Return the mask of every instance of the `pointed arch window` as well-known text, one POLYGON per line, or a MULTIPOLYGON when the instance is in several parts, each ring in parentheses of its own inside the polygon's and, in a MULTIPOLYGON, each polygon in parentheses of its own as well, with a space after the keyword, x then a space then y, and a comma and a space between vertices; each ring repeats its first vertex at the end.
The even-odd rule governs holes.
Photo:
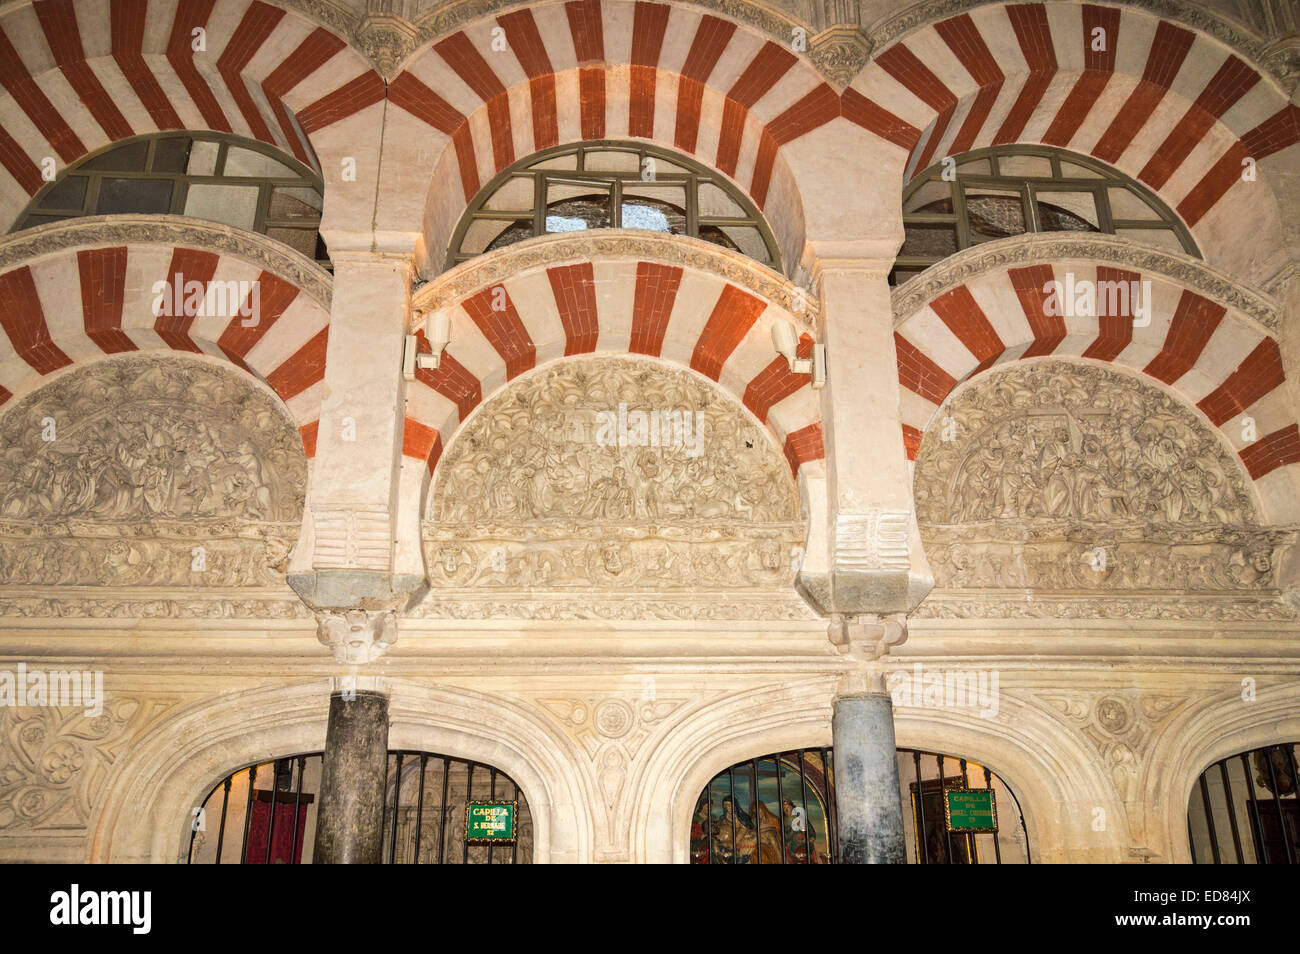
POLYGON ((292 248, 326 268, 331 267, 319 230, 323 200, 323 181, 313 170, 266 144, 224 134, 200 132, 169 132, 123 140, 83 157, 37 193, 19 217, 12 231, 82 216, 121 214, 172 214, 189 216, 264 234, 292 248))

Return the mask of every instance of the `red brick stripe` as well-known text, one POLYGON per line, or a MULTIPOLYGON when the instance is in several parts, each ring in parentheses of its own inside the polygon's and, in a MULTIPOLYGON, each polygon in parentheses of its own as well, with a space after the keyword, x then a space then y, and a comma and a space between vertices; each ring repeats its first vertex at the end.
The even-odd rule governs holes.
POLYGON ((900 385, 937 405, 941 403, 946 396, 957 384, 956 379, 896 331, 894 335, 900 385))
POLYGON ((923 169, 927 167, 945 133, 947 126, 958 103, 957 97, 947 87, 910 49, 901 43, 877 56, 877 61, 883 69, 934 110, 937 114, 930 128, 930 134, 916 162, 916 168, 923 169))
POLYGON ((593 266, 589 263, 551 268, 547 270, 555 301, 566 337, 565 356, 593 352, 596 347, 599 330, 593 266))
MULTIPOLYGON (((760 421, 766 424, 771 407, 798 391, 811 380, 811 375, 792 373, 785 358, 777 357, 750 381, 743 396, 743 402, 760 421)), ((795 354, 800 358, 809 358, 813 349, 813 339, 808 334, 802 334, 795 354)))
POLYGON ((41 134, 65 162, 71 162, 86 152, 86 147, 33 80, 4 32, 0 29, 0 83, 29 118, 41 134))
POLYGON ((1096 306, 1099 324, 1098 336, 1083 353, 1083 357, 1112 362, 1132 341, 1133 331, 1133 301, 1132 296, 1133 282, 1140 282, 1140 273, 1100 266, 1097 270, 1097 285, 1096 306), (1123 283, 1127 289, 1122 298, 1116 296, 1121 306, 1118 313, 1112 314, 1109 309, 1112 295, 1102 293, 1102 285, 1113 282, 1123 283))
POLYGON ((766 307, 764 301, 731 285, 725 285, 697 342, 690 364, 691 368, 717 381, 723 366, 766 307))
POLYGON ((315 456, 319 425, 319 419, 299 427, 300 433, 303 444, 306 457, 310 459, 315 456))
POLYGON ((677 147, 689 153, 694 153, 698 135, 704 86, 735 31, 737 25, 705 14, 699 24, 679 80, 677 103, 677 114, 674 141, 677 147))
POLYGON ((824 458, 825 454, 821 423, 817 422, 788 434, 784 447, 784 452, 793 474, 797 475, 799 468, 804 463, 824 458))
POLYGON ((217 61, 217 68, 246 121, 254 137, 265 142, 274 143, 270 129, 248 90, 240 74, 286 14, 282 9, 255 0, 249 6, 231 38, 217 61))
POLYGON ((1144 369, 1146 373, 1168 384, 1172 384, 1193 367, 1225 314, 1226 308, 1188 291, 1183 291, 1173 316, 1161 351, 1144 369))
POLYGON ((652 137, 654 133, 654 120, 657 66, 667 25, 670 9, 667 5, 637 1, 634 10, 630 66, 629 136, 652 137))
MULTIPOLYGON (((218 346, 229 356, 242 361, 282 315, 298 296, 299 292, 297 287, 268 271, 262 271, 258 277, 258 294, 256 323, 246 327, 244 322, 253 320, 239 315, 233 316, 217 341, 218 346)), ((240 311, 249 311, 248 302, 242 302, 240 311)))
POLYGON ((936 31, 957 57, 967 71, 979 86, 979 91, 950 149, 953 154, 965 152, 973 145, 1001 90, 1005 77, 968 14, 963 14, 936 25, 936 31))
POLYGON ((522 68, 528 76, 533 123, 534 148, 540 150, 556 145, 559 140, 556 89, 552 66, 539 30, 531 10, 526 9, 498 17, 497 21, 505 31, 508 42, 522 68))
POLYGON ((159 129, 183 129, 183 123, 143 56, 142 49, 148 0, 110 0, 110 14, 113 57, 124 75, 159 129))
POLYGON ((1041 100, 1058 68, 1051 32, 1044 5, 1040 3, 1027 4, 1013 4, 1006 7, 1006 11, 1029 69, 1029 73, 1012 107, 993 140, 994 146, 1018 141, 1025 127, 1041 100))
POLYGON ((787 49, 767 41, 729 91, 724 106, 716 163, 719 169, 728 175, 734 175, 738 162, 740 145, 743 137, 745 121, 749 109, 771 89, 796 62, 796 57, 787 49))
POLYGON ((39 168, 6 130, 0 125, 0 162, 29 195, 34 195, 46 184, 39 168))
POLYGON ((465 117, 410 72, 402 72, 388 88, 388 100, 441 132, 451 135, 464 123, 465 117))
MULTIPOLYGON (((205 27, 216 0, 179 0, 167 51, 167 59, 178 76, 210 129, 230 133, 233 129, 208 85, 194 64, 194 56, 192 31, 197 28, 205 27)), ((209 37, 209 44, 215 38, 209 37)))
POLYGON ((134 135, 133 130, 86 62, 72 0, 38 0, 33 5, 50 49, 59 68, 111 142, 134 135))
POLYGON ((459 32, 436 44, 434 48, 444 60, 487 106, 490 131, 496 168, 500 169, 514 162, 513 138, 508 97, 505 87, 464 32, 459 32))
POLYGON ((1053 270, 1047 264, 1008 269, 1008 275, 1031 329, 1033 340, 1028 349, 1022 353, 1021 359, 1036 357, 1051 354, 1067 335, 1067 331, 1063 315, 1047 315, 1046 301, 1051 295, 1043 289, 1054 280, 1053 270))
POLYGON ((261 84, 286 140, 298 158, 305 163, 310 163, 307 151, 291 120, 282 98, 306 78, 322 66, 347 44, 342 40, 323 28, 317 28, 282 62, 267 77, 261 84))
POLYGON ((892 113, 850 88, 842 92, 840 111, 844 117, 882 138, 908 150, 913 149, 921 136, 921 131, 892 113))
POLYGON ((1300 109, 1289 103, 1281 110, 1247 133, 1240 142, 1232 146, 1214 166, 1182 200, 1177 209, 1189 226, 1194 226, 1241 178, 1244 160, 1251 157, 1257 161, 1300 141, 1300 109))
POLYGON ((905 452, 908 460, 913 461, 916 459, 923 436, 922 431, 907 424, 902 424, 902 429, 905 452))
POLYGON ((1220 426, 1235 415, 1244 411, 1257 401, 1282 384, 1284 375, 1279 347, 1273 337, 1263 339, 1234 372, 1216 389, 1200 401, 1197 405, 1215 425, 1220 426))
POLYGON ((656 356, 660 355, 669 320, 684 269, 677 267, 639 261, 637 268, 631 337, 629 352, 656 356))
MULTIPOLYGON (((385 83, 373 70, 359 76, 298 111, 297 117, 301 129, 308 134, 340 121, 385 98, 385 83)), ((394 89, 407 74, 403 73, 393 84, 394 89)))
POLYGON ((156 317, 154 329, 171 349, 199 353, 203 352, 189 336, 189 330, 196 316, 187 314, 185 286, 192 282, 200 282, 206 294, 208 284, 212 281, 219 259, 218 254, 186 248, 175 248, 165 279, 168 284, 164 292, 168 309, 175 311, 174 303, 178 297, 182 306, 182 314, 163 314, 156 317))
POLYGON ((71 360, 51 339, 30 268, 23 267, 0 276, 0 325, 7 335, 16 353, 30 366, 42 375, 72 364, 71 360))
MULTIPOLYGON (((456 360, 448 351, 444 351, 437 369, 421 369, 416 372, 417 379, 456 404, 460 421, 464 421, 482 399, 481 386, 478 378, 456 360)), ((422 330, 415 334, 418 342, 418 351, 422 353, 432 353, 422 330)))
POLYGON ((411 417, 406 417, 404 421, 403 438, 403 455, 425 462, 431 475, 442 452, 441 436, 439 431, 424 424, 411 417))
POLYGON ((1005 345, 967 287, 963 284, 940 296, 930 303, 931 308, 974 356, 981 362, 998 357, 1005 349, 1005 345))
POLYGON ((1241 450, 1239 455, 1253 479, 1258 479, 1280 466, 1300 462, 1300 428, 1294 423, 1259 439, 1241 450))
POLYGON ((536 362, 536 348, 523 323, 512 300, 504 286, 493 286, 485 289, 462 302, 462 306, 506 364, 508 380, 532 368, 536 362), (497 291, 499 287, 503 306, 498 312, 493 306, 498 298, 497 291))
POLYGON ((581 65, 599 64, 604 62, 603 29, 600 0, 574 0, 565 4, 577 61, 581 65))
POLYGON ((136 344, 122 330, 125 282, 128 253, 126 245, 90 250, 82 250, 77 253, 84 326, 87 336, 108 354, 137 350, 136 344))
POLYGON ((329 329, 327 325, 319 331, 290 357, 266 377, 267 382, 286 402, 323 379, 325 366, 329 329))
POLYGON ((1218 118, 1252 88, 1259 80, 1258 74, 1236 57, 1229 57, 1150 159, 1139 175, 1140 179, 1157 189, 1163 186, 1196 146, 1205 136, 1218 118))
POLYGON ((1043 137, 1045 143, 1058 146, 1066 146, 1080 127, 1108 83, 1113 71, 1119 39, 1120 9, 1085 5, 1082 8, 1082 34, 1084 69, 1043 137), (1104 30, 1105 46, 1104 51, 1094 51, 1092 31, 1099 27, 1104 30))
POLYGON ((1093 150, 1093 155, 1108 162, 1115 162, 1128 147, 1137 133, 1146 123, 1164 96, 1178 72, 1194 39, 1193 33, 1163 21, 1158 26, 1154 37, 1143 76, 1093 150))

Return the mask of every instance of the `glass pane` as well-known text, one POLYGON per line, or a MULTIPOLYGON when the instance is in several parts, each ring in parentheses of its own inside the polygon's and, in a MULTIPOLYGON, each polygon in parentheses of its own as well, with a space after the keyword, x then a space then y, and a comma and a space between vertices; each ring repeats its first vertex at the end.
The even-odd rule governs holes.
POLYGON ((483 219, 477 219, 472 222, 467 230, 460 251, 467 254, 478 254, 486 250, 502 247, 532 236, 532 218, 519 220, 515 222, 483 219))
POLYGON ((905 239, 899 255, 909 257, 943 258, 955 253, 958 249, 957 233, 954 226, 941 224, 905 224, 905 239))
POLYGON ((983 176, 987 176, 991 174, 991 165, 988 159, 980 159, 962 163, 956 166, 956 170, 960 175, 983 176))
POLYGON ((317 232, 313 229, 270 228, 267 232, 269 237, 288 245, 309 258, 315 258, 317 242, 317 232))
POLYGON ((144 171, 149 144, 147 140, 141 140, 117 148, 85 162, 80 168, 91 170, 123 172, 144 171))
POLYGON ((526 212, 533 208, 535 201, 534 177, 530 176, 519 176, 508 179, 484 204, 484 208, 494 211, 515 211, 526 212))
POLYGON ((982 189, 966 193, 966 209, 972 243, 990 240, 1025 233, 1023 204, 1019 192, 982 189))
POLYGON ((1019 176, 1052 178, 1053 174, 1050 159, 1044 156, 1022 155, 1007 155, 998 157, 999 174, 1005 176, 1019 176))
POLYGON ((680 186, 645 185, 638 183, 627 183, 623 191, 622 228, 647 229, 675 234, 686 234, 685 189, 680 186))
POLYGON ((1035 192, 1040 224, 1043 231, 1099 231, 1099 220, 1093 193, 1077 191, 1047 192, 1035 192))
POLYGON ((1116 234, 1122 237, 1131 239, 1152 245, 1177 251, 1184 251, 1183 247, 1176 233, 1170 229, 1117 229, 1116 234))
POLYGON ((171 137, 157 140, 155 144, 152 171, 158 172, 181 173, 185 172, 190 152, 191 140, 187 137, 171 137))
POLYGON ((575 183, 553 182, 548 184, 545 229, 547 233, 575 231, 598 228, 609 228, 612 224, 609 189, 598 183, 575 183))
POLYGON ((191 176, 208 176, 215 175, 219 148, 219 142, 205 140, 197 140, 192 144, 187 172, 191 176))
POLYGON ((1078 164, 1062 161, 1061 166, 1063 177, 1070 178, 1080 178, 1099 179, 1104 177, 1101 173, 1078 164))
POLYGON ((72 215, 58 214, 43 214, 33 213, 26 217, 19 228, 30 228, 63 220, 76 217, 72 215))
POLYGON ((568 153, 547 158, 532 164, 529 168, 538 169, 550 169, 573 170, 577 169, 577 158, 576 153, 568 153))
MULTIPOLYGON (((584 163, 584 170, 589 172, 594 171, 609 171, 635 174, 639 177, 641 173, 641 158, 637 153, 608 150, 594 150, 585 152, 584 163)), ((660 161, 655 157, 656 165, 660 161)))
POLYGON ((299 174, 280 162, 264 154, 232 146, 228 149, 223 174, 227 176, 284 178, 300 178, 299 174))
POLYGON ((42 199, 38 207, 44 209, 74 210, 79 212, 83 209, 88 182, 87 178, 75 175, 70 175, 52 186, 42 199))
POLYGON ((218 184, 191 184, 187 195, 184 214, 244 229, 252 229, 255 225, 259 191, 257 187, 230 186, 218 184))
POLYGON ((952 184, 938 179, 933 179, 922 184, 906 201, 903 208, 904 214, 919 212, 945 212, 950 214, 952 210, 951 200, 952 190, 952 184), (942 202, 943 207, 926 208, 932 204, 942 202))
POLYGON ((100 182, 97 206, 97 214, 132 213, 165 213, 170 212, 173 183, 169 180, 141 179, 121 179, 104 177, 100 182))
POLYGON ((267 217, 274 220, 287 219, 319 220, 322 201, 322 197, 313 188, 276 188, 272 193, 267 217))
POLYGON ((1120 220, 1124 219, 1157 220, 1161 218, 1160 214, 1149 206, 1147 202, 1129 189, 1120 187, 1114 187, 1107 190, 1111 209, 1112 219, 1120 220))
POLYGON ((897 267, 891 272, 890 279, 890 284, 894 286, 901 285, 924 270, 920 268, 904 267, 897 267))
POLYGON ((738 251, 762 263, 770 264, 770 258, 761 234, 757 228, 746 226, 723 226, 721 227, 710 227, 707 236, 705 228, 701 228, 701 238, 738 251))
POLYGON ((701 183, 698 190, 698 212, 701 217, 742 217, 746 215, 745 210, 722 188, 712 183, 701 183))

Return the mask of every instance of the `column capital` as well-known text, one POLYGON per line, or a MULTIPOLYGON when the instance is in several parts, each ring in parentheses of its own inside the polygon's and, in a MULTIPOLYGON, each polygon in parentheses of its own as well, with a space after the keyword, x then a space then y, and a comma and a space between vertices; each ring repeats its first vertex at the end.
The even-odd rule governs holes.
POLYGON ((835 272, 864 272, 884 280, 893 266, 901 241, 900 236, 874 239, 840 240, 816 240, 806 242, 801 264, 815 282, 819 282, 824 274, 835 272))
POLYGON ((339 612, 333 611, 317 613, 318 640, 331 649, 337 662, 348 665, 357 665, 374 662, 398 639, 396 614, 391 611, 370 611, 354 609, 339 612))

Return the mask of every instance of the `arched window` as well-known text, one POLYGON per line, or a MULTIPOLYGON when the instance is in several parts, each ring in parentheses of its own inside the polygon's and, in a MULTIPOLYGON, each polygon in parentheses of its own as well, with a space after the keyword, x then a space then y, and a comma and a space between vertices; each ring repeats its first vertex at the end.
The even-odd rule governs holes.
POLYGON ((1254 864, 1300 863, 1300 792, 1297 785, 1296 742, 1272 745, 1226 758, 1206 769, 1191 793, 1188 809, 1188 831, 1193 863, 1254 864))
MULTIPOLYGON (((493 766, 431 753, 400 750, 389 752, 382 843, 382 864, 531 864, 534 827, 526 798, 513 779, 493 766), (508 830, 482 839, 468 823, 470 809, 499 811, 512 809, 501 824, 508 830)), ((216 785, 201 806, 191 811, 189 864, 298 864, 311 862, 322 773, 322 753, 316 752, 261 763, 239 769, 216 785)))
POLYGON ((611 228, 640 229, 696 237, 742 253, 774 269, 780 270, 779 251, 767 224, 752 203, 720 175, 688 159, 638 144, 601 141, 537 152, 501 173, 475 197, 453 236, 446 262, 448 268, 487 252, 542 234, 611 228))
POLYGON ((919 174, 905 189, 903 199, 904 242, 891 277, 891 284, 898 284, 958 251, 981 243, 1030 232, 1084 232, 1113 234, 1200 257, 1199 251, 1183 222, 1149 189, 1094 159, 1047 147, 1011 146, 978 150, 945 159, 919 174))
POLYGON ((322 180, 312 170, 265 144, 217 133, 178 132, 131 138, 85 156, 37 193, 17 221, 13 231, 80 216, 140 213, 184 215, 262 233, 329 268, 325 246, 319 235, 323 190, 322 180))

